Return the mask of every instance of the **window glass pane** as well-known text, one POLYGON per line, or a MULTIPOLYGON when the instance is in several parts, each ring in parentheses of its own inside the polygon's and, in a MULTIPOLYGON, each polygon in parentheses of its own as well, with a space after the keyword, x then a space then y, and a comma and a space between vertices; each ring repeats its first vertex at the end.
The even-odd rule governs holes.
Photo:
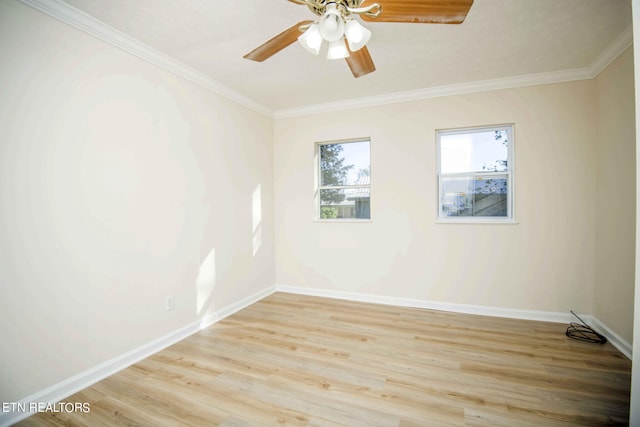
POLYGON ((490 130, 481 130, 468 133, 462 133, 440 134, 441 172, 446 173, 481 172, 486 171, 503 172, 508 171, 508 130, 494 129, 490 130))
POLYGON ((370 174, 370 154, 369 141, 354 142, 320 145, 320 158, 321 186, 363 185, 365 180, 367 185, 370 174))
POLYGON ((320 189, 320 219, 340 219, 347 218, 370 219, 370 188, 356 188, 352 189, 320 189))
POLYGON ((508 213, 508 179, 507 175, 498 175, 500 176, 442 178, 442 197, 441 216, 448 217, 464 216, 469 217, 507 217, 508 213))

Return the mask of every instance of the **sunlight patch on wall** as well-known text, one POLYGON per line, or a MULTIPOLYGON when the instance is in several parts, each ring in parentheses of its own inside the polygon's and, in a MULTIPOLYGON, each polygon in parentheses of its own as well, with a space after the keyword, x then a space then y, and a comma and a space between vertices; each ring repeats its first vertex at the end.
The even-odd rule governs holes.
POLYGON ((212 249, 200 266, 198 275, 196 281, 196 294, 197 314, 200 315, 205 314, 206 310, 209 306, 213 297, 213 293, 216 283, 215 247, 212 249))
POLYGON ((262 230, 261 226, 262 220, 261 195, 261 185, 259 184, 256 188, 253 193, 252 200, 252 216, 253 248, 253 255, 254 257, 262 244, 262 230))

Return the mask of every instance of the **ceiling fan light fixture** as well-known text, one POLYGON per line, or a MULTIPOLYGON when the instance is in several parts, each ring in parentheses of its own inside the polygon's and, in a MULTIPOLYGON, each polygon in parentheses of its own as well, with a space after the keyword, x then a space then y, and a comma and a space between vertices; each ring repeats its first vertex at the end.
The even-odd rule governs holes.
POLYGON ((347 48, 344 42, 344 39, 338 39, 340 40, 333 41, 328 44, 327 56, 325 57, 328 59, 343 59, 349 57, 349 53, 347 48))
POLYGON ((349 49, 353 52, 357 51, 366 45, 370 39, 371 35, 371 31, 370 31, 359 23, 357 20, 352 19, 347 22, 345 29, 345 36, 347 40, 349 45, 349 49))
POLYGON ((323 39, 320 33, 319 29, 318 24, 312 24, 298 39, 299 43, 308 51, 314 55, 318 55, 320 51, 322 45, 323 39))
POLYGON ((331 3, 326 6, 326 11, 319 21, 319 31, 325 41, 332 42, 337 41, 343 37, 345 29, 345 22, 335 3, 331 3))
POLYGON ((330 59, 345 58, 354 77, 358 78, 376 70, 367 46, 372 33, 361 25, 361 21, 374 22, 441 24, 462 24, 475 0, 384 0, 384 8, 381 0, 320 0, 289 0, 289 2, 306 6, 316 16, 320 18, 316 21, 303 20, 276 35, 243 57, 253 61, 262 62, 287 47, 297 40, 309 53, 330 59))

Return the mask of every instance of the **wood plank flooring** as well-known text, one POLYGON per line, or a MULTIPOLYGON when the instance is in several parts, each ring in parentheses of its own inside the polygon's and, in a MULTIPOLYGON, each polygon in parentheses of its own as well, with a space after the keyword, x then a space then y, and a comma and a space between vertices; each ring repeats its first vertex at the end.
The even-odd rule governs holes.
POLYGON ((281 293, 276 293, 200 332, 68 398, 64 402, 90 402, 91 413, 37 414, 19 424, 25 426, 103 426, 126 425, 161 426, 277 426, 570 426, 626 425, 628 421, 631 362, 610 344, 600 345, 571 340, 564 335, 567 325, 507 319, 361 303, 281 293))

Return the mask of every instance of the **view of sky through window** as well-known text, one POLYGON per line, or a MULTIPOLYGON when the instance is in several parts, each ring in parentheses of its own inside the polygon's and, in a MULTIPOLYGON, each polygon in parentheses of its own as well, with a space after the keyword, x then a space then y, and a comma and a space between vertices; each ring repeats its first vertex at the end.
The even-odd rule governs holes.
POLYGON ((354 165, 350 169, 347 174, 345 185, 356 185, 361 175, 366 171, 367 175, 370 173, 370 154, 369 141, 361 141, 359 142, 346 143, 341 144, 343 148, 342 155, 344 159, 344 165, 354 165))
POLYGON ((507 131, 500 131, 489 130, 484 132, 457 134, 443 134, 440 141, 441 159, 441 173, 447 173, 479 172, 492 171, 500 172, 507 170, 508 150, 507 131))

